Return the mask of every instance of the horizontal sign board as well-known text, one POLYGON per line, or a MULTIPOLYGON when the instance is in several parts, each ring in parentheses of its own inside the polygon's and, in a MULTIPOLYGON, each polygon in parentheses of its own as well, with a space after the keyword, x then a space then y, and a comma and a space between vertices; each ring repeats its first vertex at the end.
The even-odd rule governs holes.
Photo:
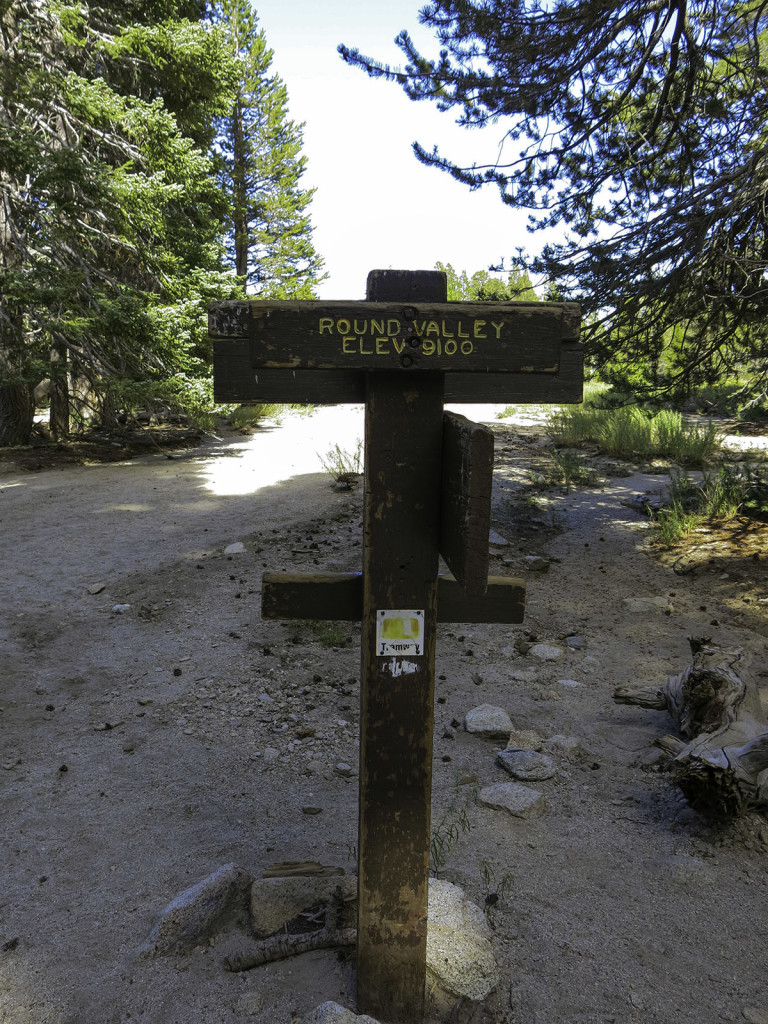
MULTIPOLYGON (((303 575, 283 572, 265 573, 262 579, 262 618, 267 619, 288 619, 360 621, 362 616, 362 573, 350 573, 303 575)), ((437 621, 443 623, 521 623, 524 619, 526 589, 524 581, 518 578, 493 576, 488 579, 486 591, 481 595, 469 596, 461 585, 452 577, 438 576, 437 621)))
MULTIPOLYGON (((255 369, 251 364, 249 343, 245 340, 215 339, 213 343, 214 361, 214 392, 216 401, 224 403, 265 403, 328 404, 347 403, 360 404, 365 401, 365 373, 360 370, 255 369)), ((529 373, 525 374, 457 372, 445 374, 445 402, 462 403, 490 402, 507 404, 538 403, 568 404, 582 402, 583 378, 583 346, 573 342, 562 345, 559 373, 529 373)))
POLYGON ((562 343, 579 340, 580 309, 575 303, 450 303, 324 302, 312 301, 274 302, 260 301, 215 303, 209 310, 209 333, 212 338, 249 340, 250 364, 253 369, 330 370, 364 371, 383 370, 556 374, 559 370, 562 343))

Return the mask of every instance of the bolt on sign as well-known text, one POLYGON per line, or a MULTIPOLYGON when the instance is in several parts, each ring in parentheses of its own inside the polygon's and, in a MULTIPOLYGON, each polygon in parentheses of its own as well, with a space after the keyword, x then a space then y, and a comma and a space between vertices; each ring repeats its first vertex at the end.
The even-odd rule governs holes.
POLYGON ((369 273, 366 302, 319 302, 236 301, 213 304, 209 312, 209 332, 214 344, 214 393, 220 402, 366 403, 363 573, 325 574, 264 574, 262 589, 263 618, 358 620, 362 623, 357 962, 358 1010, 393 1024, 421 1022, 424 1012, 436 627, 439 622, 522 623, 526 585, 517 578, 488 576, 493 439, 490 429, 443 410, 444 402, 566 403, 581 402, 583 373, 579 307, 572 303, 447 303, 445 276, 441 271, 376 271, 369 273), (441 554, 452 575, 437 574, 441 554))

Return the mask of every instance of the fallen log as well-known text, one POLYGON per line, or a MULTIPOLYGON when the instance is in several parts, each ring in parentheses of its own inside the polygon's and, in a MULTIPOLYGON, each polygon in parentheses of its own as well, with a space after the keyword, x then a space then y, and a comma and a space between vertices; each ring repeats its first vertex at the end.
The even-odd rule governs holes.
POLYGON ((678 675, 669 677, 664 688, 623 686, 614 692, 615 702, 668 711, 675 721, 681 738, 664 736, 656 744, 672 755, 671 776, 694 809, 712 819, 730 819, 751 810, 768 811, 768 722, 763 711, 757 686, 748 673, 749 656, 742 648, 723 648, 711 643, 711 637, 689 638, 693 657, 691 664, 678 675))

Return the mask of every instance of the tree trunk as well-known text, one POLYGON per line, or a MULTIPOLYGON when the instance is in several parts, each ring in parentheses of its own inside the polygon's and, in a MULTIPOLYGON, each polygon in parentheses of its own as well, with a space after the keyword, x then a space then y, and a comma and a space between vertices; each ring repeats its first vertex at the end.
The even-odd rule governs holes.
POLYGON ((98 410, 100 423, 111 430, 116 430, 119 425, 117 415, 117 409, 115 403, 114 394, 111 390, 107 389, 101 395, 98 401, 98 410))
POLYGON ((7 384, 0 386, 0 446, 20 445, 29 443, 31 437, 34 421, 34 404, 32 388, 25 384, 7 384))
POLYGON ((623 687, 614 692, 616 702, 668 711, 675 720, 682 740, 669 736, 658 741, 658 745, 673 755, 671 774, 693 808, 710 818, 729 819, 751 810, 768 811, 768 728, 756 683, 746 675, 748 656, 742 648, 725 649, 710 643, 710 638, 689 638, 693 655, 692 663, 679 675, 670 677, 663 688, 623 687))
POLYGON ((70 425, 70 404, 67 350, 65 344, 58 342, 52 346, 50 354, 51 370, 50 408, 49 421, 51 434, 56 440, 65 438, 69 435, 70 425))

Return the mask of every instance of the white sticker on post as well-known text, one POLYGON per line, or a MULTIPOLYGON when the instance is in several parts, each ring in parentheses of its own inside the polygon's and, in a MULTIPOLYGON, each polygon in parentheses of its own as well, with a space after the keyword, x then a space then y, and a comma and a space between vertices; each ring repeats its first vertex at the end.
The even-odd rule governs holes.
POLYGON ((376 632, 377 648, 376 653, 378 657, 424 656, 424 610, 399 610, 381 610, 377 612, 376 632))

